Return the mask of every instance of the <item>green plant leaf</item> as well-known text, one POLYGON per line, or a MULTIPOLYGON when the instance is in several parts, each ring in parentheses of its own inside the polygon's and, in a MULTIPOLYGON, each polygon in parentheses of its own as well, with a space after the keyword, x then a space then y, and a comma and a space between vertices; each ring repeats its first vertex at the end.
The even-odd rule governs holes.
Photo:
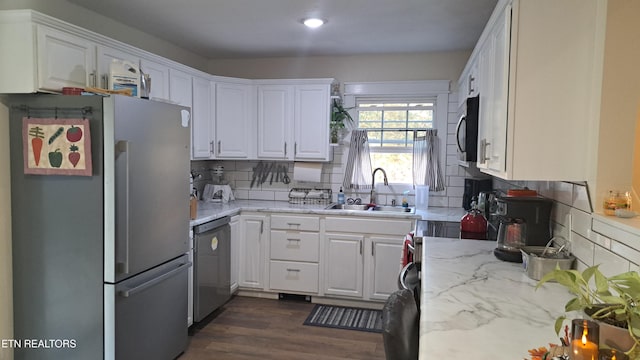
POLYGON ((586 307, 585 306, 580 300, 581 299, 577 297, 568 301, 565 306, 565 311, 568 312, 582 310, 586 307))
POLYGON ((590 267, 589 267, 583 271, 582 275, 581 275, 585 282, 587 282, 593 277, 594 273, 599 272, 598 265, 590 267))
POLYGON ((627 302, 623 299, 617 296, 610 295, 608 296, 600 296, 600 300, 604 303, 609 304, 619 304, 625 306, 627 305, 627 302))
POLYGON ((594 276, 596 288, 597 293, 602 293, 609 290, 609 284, 606 277, 598 270, 596 269, 594 276))
POLYGON ((563 323, 566 319, 566 317, 565 316, 561 316, 556 319, 554 327, 555 329, 556 334, 560 334, 560 332, 562 328, 563 323))

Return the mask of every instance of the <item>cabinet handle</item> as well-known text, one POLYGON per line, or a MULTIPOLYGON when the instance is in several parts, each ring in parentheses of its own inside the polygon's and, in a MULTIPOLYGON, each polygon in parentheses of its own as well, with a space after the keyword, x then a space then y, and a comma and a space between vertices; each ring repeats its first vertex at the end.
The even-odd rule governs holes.
POLYGON ((485 140, 484 146, 483 157, 483 162, 485 162, 491 159, 490 156, 487 156, 487 146, 491 145, 491 143, 485 140))
POLYGON ((263 232, 263 224, 264 224, 262 220, 260 220, 260 234, 264 233, 263 232))
POLYGON ((299 272, 302 270, 298 269, 295 269, 287 268, 287 271, 292 272, 299 272))
POLYGON ((94 71, 89 74, 89 82, 90 86, 95 87, 96 87, 96 81, 97 83, 96 76, 96 72, 94 71))
POLYGON ((468 78, 468 86, 469 90, 468 91, 468 95, 471 95, 474 91, 472 85, 476 79, 470 74, 468 78))
POLYGON ((286 158, 287 154, 287 144, 285 141, 284 146, 284 155, 286 158))
POLYGON ((101 76, 102 80, 103 89, 108 89, 108 77, 106 74, 101 76))
POLYGON ((299 243, 301 240, 302 239, 288 238, 287 239, 288 241, 297 242, 299 243))
POLYGON ((219 140, 218 143, 218 154, 220 154, 221 150, 221 140, 219 140))
POLYGON ((289 227, 294 226, 298 227, 302 224, 298 223, 295 223, 287 222, 287 225, 291 226, 289 227))
POLYGON ((210 153, 213 154, 214 154, 213 143, 213 141, 210 141, 210 153))
POLYGON ((362 240, 359 240, 359 252, 361 256, 363 253, 363 247, 362 240))
POLYGON ((375 257, 375 245, 373 242, 371 245, 371 253, 372 257, 375 257))
POLYGON ((294 156, 297 155, 297 142, 294 142, 294 156))

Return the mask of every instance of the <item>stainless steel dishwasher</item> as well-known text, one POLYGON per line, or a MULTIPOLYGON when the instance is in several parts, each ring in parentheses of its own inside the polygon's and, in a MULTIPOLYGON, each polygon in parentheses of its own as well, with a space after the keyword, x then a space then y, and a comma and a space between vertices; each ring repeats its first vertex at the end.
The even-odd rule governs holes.
POLYGON ((224 304, 231 297, 230 286, 230 234, 229 217, 224 217, 194 227, 194 272, 193 276, 194 286, 194 322, 200 321, 224 304))

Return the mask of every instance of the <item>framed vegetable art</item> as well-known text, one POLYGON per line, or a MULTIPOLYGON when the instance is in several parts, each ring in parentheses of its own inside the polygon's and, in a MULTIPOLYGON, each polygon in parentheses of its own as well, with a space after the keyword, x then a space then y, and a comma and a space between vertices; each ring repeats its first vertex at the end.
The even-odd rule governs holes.
POLYGON ((33 118, 24 116, 22 123, 24 174, 51 175, 71 175, 88 176, 92 175, 91 139, 88 119, 33 118))

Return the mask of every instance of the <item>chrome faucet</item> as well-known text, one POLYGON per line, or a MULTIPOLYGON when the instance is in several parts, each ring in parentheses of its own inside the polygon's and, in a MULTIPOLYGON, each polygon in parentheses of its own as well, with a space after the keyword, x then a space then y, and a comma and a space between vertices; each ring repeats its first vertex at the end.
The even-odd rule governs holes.
POLYGON ((375 197, 376 199, 375 192, 375 177, 376 173, 378 170, 382 171, 382 172, 384 176, 384 185, 388 186, 388 180, 387 175, 384 169, 380 168, 377 168, 373 171, 372 176, 372 182, 370 195, 370 199, 369 203, 371 204, 375 204, 375 197))

